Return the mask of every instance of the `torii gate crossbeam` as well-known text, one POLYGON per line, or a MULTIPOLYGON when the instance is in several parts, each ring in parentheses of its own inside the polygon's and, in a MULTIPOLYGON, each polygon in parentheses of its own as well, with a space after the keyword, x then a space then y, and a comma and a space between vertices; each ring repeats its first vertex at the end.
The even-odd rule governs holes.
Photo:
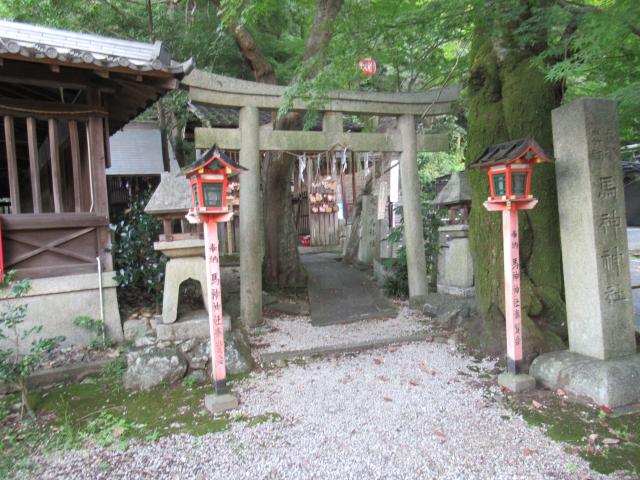
MULTIPOLYGON (((275 131, 269 126, 259 127, 259 109, 277 110, 283 103, 285 87, 240 80, 195 70, 181 81, 194 102, 215 106, 240 108, 239 129, 196 128, 195 148, 208 148, 214 143, 224 149, 239 150, 241 165, 249 170, 242 175, 240 183, 240 263, 241 289, 241 319, 248 326, 258 325, 262 319, 262 264, 264 252, 263 237, 262 198, 260 190, 260 151, 326 151, 339 146, 355 151, 400 152, 400 172, 403 196, 404 237, 407 254, 410 300, 413 305, 421 306, 427 293, 426 263, 420 204, 420 191, 416 155, 418 151, 446 151, 449 147, 449 137, 445 134, 417 134, 415 116, 423 114, 426 109, 431 117, 451 112, 451 104, 459 98, 460 85, 423 92, 410 93, 334 92, 327 95, 323 108, 323 128, 321 132, 296 131, 275 131), (343 131, 342 113, 366 114, 399 117, 397 130, 385 133, 351 133, 343 131)), ((307 110, 307 103, 302 99, 295 99, 292 106, 292 110, 307 110)))

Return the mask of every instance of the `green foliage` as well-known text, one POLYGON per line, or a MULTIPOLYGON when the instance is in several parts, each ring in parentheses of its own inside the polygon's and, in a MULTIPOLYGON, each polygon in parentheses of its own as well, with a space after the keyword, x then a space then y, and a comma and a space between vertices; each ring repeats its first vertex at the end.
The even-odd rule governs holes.
POLYGON ((0 298, 3 302, 0 312, 0 339, 4 345, 0 350, 0 381, 16 388, 20 391, 21 399, 20 417, 22 417, 25 411, 32 413, 28 400, 28 392, 27 379, 44 362, 44 354, 52 351, 65 337, 59 336, 48 338, 39 338, 33 339, 27 353, 22 353, 25 351, 24 344, 32 337, 42 332, 42 326, 38 325, 25 329, 21 327, 25 320, 28 306, 21 299, 30 291, 31 285, 29 279, 17 280, 15 271, 8 271, 0 283, 0 298))
POLYGON ((135 305, 161 304, 162 296, 166 258, 153 248, 153 244, 162 230, 160 221, 156 217, 145 214, 144 209, 149 197, 148 193, 133 201, 123 220, 111 228, 114 230, 113 253, 119 301, 129 305, 135 305))
POLYGON ((103 366, 100 375, 100 380, 104 383, 110 385, 115 389, 119 389, 121 385, 123 376, 127 368, 127 361, 124 356, 120 356, 103 366))
POLYGON ((95 338, 91 340, 90 345, 91 349, 104 350, 115 346, 116 342, 111 339, 106 339, 105 334, 105 326, 103 321, 101 320, 94 319, 88 316, 78 316, 73 322, 76 326, 87 329, 95 335, 95 338))
POLYGON ((102 411, 99 415, 88 422, 82 433, 82 438, 86 441, 105 447, 115 445, 122 449, 128 448, 128 441, 127 437, 132 428, 132 424, 124 418, 112 414, 106 411, 102 411))

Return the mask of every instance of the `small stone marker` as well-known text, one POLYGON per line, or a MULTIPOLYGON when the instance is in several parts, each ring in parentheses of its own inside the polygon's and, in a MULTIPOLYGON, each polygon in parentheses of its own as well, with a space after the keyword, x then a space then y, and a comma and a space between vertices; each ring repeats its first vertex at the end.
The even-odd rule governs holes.
POLYGON ((214 414, 221 413, 235 408, 239 405, 238 400, 234 395, 230 393, 222 394, 216 394, 212 394, 206 395, 204 401, 205 407, 210 413, 214 414))
POLYGON ((600 359, 614 358, 635 353, 632 294, 630 287, 629 261, 623 185, 617 122, 616 103, 610 100, 584 98, 553 111, 553 127, 561 237, 569 334, 570 351, 600 359))
POLYGON ((640 402, 640 355, 636 354, 636 348, 630 280, 626 223, 616 108, 615 100, 583 98, 552 111, 555 158, 569 339, 570 350, 541 354, 531 365, 530 372, 542 385, 553 389, 560 388, 578 397, 587 397, 599 404, 614 408, 640 402))

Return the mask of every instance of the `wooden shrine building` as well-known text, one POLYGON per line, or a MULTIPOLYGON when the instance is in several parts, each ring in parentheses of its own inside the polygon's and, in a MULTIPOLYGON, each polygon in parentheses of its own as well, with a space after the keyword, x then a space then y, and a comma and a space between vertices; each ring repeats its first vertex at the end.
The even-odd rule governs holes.
POLYGON ((83 332, 72 332, 67 327, 77 315, 86 315, 104 319, 110 335, 119 339, 122 334, 113 278, 108 213, 106 170, 110 164, 109 137, 167 92, 178 87, 179 80, 192 69, 192 60, 182 63, 173 62, 168 48, 162 42, 146 43, 98 36, 0 20, 0 115, 4 124, 0 131, 0 199, 8 198, 0 220, 5 270, 15 269, 20 277, 33 279, 32 291, 26 301, 29 305, 29 318, 44 325, 43 335, 64 333, 71 344, 83 341, 83 332))

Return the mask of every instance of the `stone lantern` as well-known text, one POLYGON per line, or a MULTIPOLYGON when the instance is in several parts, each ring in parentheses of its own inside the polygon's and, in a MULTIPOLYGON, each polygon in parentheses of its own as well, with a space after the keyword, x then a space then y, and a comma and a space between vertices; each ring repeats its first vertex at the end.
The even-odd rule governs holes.
MULTIPOLYGON (((163 233, 154 244, 154 249, 161 252, 169 258, 165 271, 165 280, 162 310, 162 323, 157 325, 158 340, 176 340, 190 338, 207 337, 209 333, 208 321, 206 316, 190 318, 177 322, 180 285, 189 278, 200 284, 205 310, 209 311, 209 299, 206 294, 207 288, 204 243, 202 225, 190 225, 184 218, 192 206, 192 198, 189 180, 181 173, 162 173, 161 181, 145 207, 145 213, 156 216, 163 222, 163 233), (180 232, 174 232, 175 222, 180 222, 180 232)), ((225 329, 230 329, 230 318, 225 315, 225 329)))
POLYGON ((447 223, 439 228, 439 245, 437 285, 437 292, 446 294, 465 297, 470 297, 474 295, 474 283, 473 266, 469 242, 469 227, 467 223, 471 202, 471 197, 469 183, 465 172, 454 172, 448 182, 432 202, 433 207, 448 208, 448 218, 447 223))

